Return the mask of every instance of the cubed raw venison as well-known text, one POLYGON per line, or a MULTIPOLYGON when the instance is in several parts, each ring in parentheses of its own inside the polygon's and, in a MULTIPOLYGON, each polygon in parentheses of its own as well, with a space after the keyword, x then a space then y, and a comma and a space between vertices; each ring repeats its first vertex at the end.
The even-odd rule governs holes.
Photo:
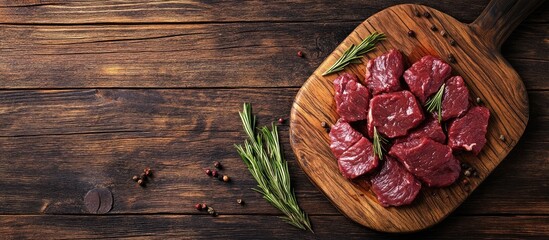
POLYGON ((339 169, 343 176, 349 179, 353 179, 369 172, 373 169, 377 167, 378 163, 378 157, 374 154, 373 150, 373 146, 371 142, 366 138, 362 137, 359 141, 345 151, 338 159, 338 163, 339 169))
POLYGON ((385 207, 406 205, 412 203, 421 189, 421 183, 396 160, 389 156, 386 156, 380 171, 370 179, 372 189, 381 205, 385 207))
POLYGON ((349 124, 341 119, 339 119, 336 124, 333 125, 329 134, 331 141, 330 147, 335 157, 338 158, 345 151, 352 146, 362 138, 362 135, 351 127, 349 124))
POLYGON ((407 143, 401 143, 393 145, 389 152, 390 155, 396 157, 405 167, 411 173, 429 186, 432 187, 442 187, 450 185, 458 178, 461 170, 458 160, 453 156, 451 148, 428 138, 423 138, 418 140, 412 140, 413 144, 407 143))
POLYGON ((395 139, 392 143, 396 144, 409 141, 413 139, 419 139, 425 137, 429 138, 440 143, 444 144, 446 140, 446 136, 438 120, 432 117, 428 117, 420 126, 412 130, 407 136, 400 138, 395 139))
POLYGON ((471 151, 476 155, 478 155, 486 143, 486 137, 488 122, 489 122, 490 112, 486 107, 476 106, 468 110, 465 115, 452 121, 449 125, 448 130, 448 145, 454 150, 462 150, 471 151))
POLYGON ((442 105, 441 112, 442 110, 442 121, 446 121, 452 118, 460 117, 466 112, 469 107, 469 92, 467 87, 463 80, 461 76, 453 76, 446 81, 445 88, 443 96, 442 105))
POLYGON ((451 72, 451 67, 443 61, 435 57, 429 55, 422 58, 417 62, 416 62, 408 69, 404 73, 404 79, 413 94, 418 97, 419 100, 423 105, 430 96, 438 91, 444 80, 450 76, 451 72))
POLYGON ((370 95, 368 89, 358 82, 356 75, 347 73, 344 73, 334 80, 335 94, 336 109, 341 118, 342 119, 348 122, 362 120, 367 118, 370 95))
POLYGON ((388 52, 384 54, 373 59, 369 60, 366 66, 365 83, 366 85, 372 92, 375 95, 382 93, 394 92, 401 90, 400 82, 400 78, 403 72, 403 58, 401 52, 395 49, 393 49, 388 52))
POLYGON ((408 91, 399 91, 401 92, 396 92, 378 95, 374 96, 370 102, 370 107, 368 117, 368 133, 371 138, 373 135, 374 127, 376 127, 377 131, 389 138, 405 136, 409 130, 419 125, 423 121, 424 116, 420 106, 413 94, 408 91))

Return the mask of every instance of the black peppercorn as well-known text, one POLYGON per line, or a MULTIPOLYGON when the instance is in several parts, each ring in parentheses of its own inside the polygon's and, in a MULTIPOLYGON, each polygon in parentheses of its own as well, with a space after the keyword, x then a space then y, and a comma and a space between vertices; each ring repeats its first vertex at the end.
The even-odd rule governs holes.
POLYGON ((448 36, 447 35, 446 31, 442 30, 441 32, 440 30, 440 34, 444 37, 448 36))
POLYGON ((429 28, 433 31, 437 31, 437 27, 434 25, 433 25, 429 28))
POLYGON ((476 100, 477 104, 480 104, 482 101, 480 97, 477 97, 476 100))
POLYGON ((140 175, 140 179, 144 181, 147 180, 147 175, 144 173, 140 175))
POLYGON ((137 182, 138 185, 143 186, 145 185, 145 183, 143 179, 139 179, 137 182))
POLYGON ((328 125, 326 122, 322 122, 321 125, 324 129, 325 128, 329 126, 328 125))
POLYGON ((409 30, 408 32, 408 36, 410 37, 414 37, 415 36, 415 32, 413 30, 409 30))
POLYGON ((448 57, 448 61, 451 63, 456 63, 456 60, 453 54, 449 54, 448 57))
POLYGON ((243 205, 244 203, 245 202, 241 199, 238 199, 236 200, 238 204, 243 205))
POLYGON ((421 16, 420 12, 416 9, 415 11, 414 9, 414 15, 417 17, 421 17, 421 16))
POLYGON ((424 12, 423 15, 424 17, 429 18, 431 17, 430 13, 428 12, 424 12))
POLYGON ((224 176, 220 174, 219 175, 217 178, 219 181, 223 181, 224 176))
POLYGON ((138 181, 139 179, 139 177, 137 176, 133 176, 132 179, 134 181, 138 181))
POLYGON ((502 141, 505 141, 506 140, 504 135, 500 135, 499 139, 502 141))
POLYGON ((330 133, 331 129, 330 127, 326 127, 325 129, 326 133, 330 133))
POLYGON ((476 171, 474 171, 473 174, 474 177, 478 177, 478 172, 476 171))
POLYGON ((469 168, 468 171, 467 169, 464 173, 464 176, 468 177, 471 176, 471 172, 469 168))
POLYGON ((221 163, 217 161, 214 162, 214 167, 218 169, 221 169, 222 167, 221 163))
POLYGON ((461 163, 462 170, 463 169, 467 169, 471 166, 469 164, 465 163, 461 163))
POLYGON ((456 41, 453 39, 452 38, 449 42, 451 46, 455 46, 456 45, 456 41))

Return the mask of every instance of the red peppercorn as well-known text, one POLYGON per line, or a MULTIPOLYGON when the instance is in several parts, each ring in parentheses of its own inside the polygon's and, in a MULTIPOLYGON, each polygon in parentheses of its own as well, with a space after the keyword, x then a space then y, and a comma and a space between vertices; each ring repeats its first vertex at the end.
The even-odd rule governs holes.
POLYGON ((214 162, 214 167, 218 169, 221 169, 222 167, 221 163, 217 161, 214 162))
POLYGON ((198 210, 202 210, 202 205, 200 203, 196 203, 198 204, 195 204, 195 208, 198 210))
POLYGON ((302 51, 298 51, 297 54, 298 57, 302 58, 303 56, 303 52, 302 51))
POLYGON ((151 176, 152 174, 152 170, 149 168, 145 168, 144 170, 144 174, 147 176, 151 176))
POLYGON ((205 171, 206 175, 211 176, 212 176, 212 171, 210 169, 206 169, 205 171))
POLYGON ((286 121, 282 118, 279 118, 278 121, 279 124, 282 124, 286 121))
POLYGON ((212 176, 214 177, 218 177, 218 172, 215 170, 212 171, 212 176))
POLYGON ((201 209, 207 209, 208 207, 206 203, 202 203, 201 205, 201 209))

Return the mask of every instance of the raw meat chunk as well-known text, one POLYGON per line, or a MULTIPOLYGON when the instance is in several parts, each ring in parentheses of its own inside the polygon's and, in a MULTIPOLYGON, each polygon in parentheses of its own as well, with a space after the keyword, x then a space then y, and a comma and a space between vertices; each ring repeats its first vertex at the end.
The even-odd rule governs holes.
POLYGON ((442 115, 442 121, 446 121, 452 118, 460 117, 466 112, 469 107, 469 92, 461 76, 454 76, 450 78, 446 81, 446 83, 442 103, 442 109, 441 107, 442 115))
POLYGON ((441 124, 437 121, 439 120, 432 117, 428 117, 418 128, 414 129, 406 136, 401 138, 395 139, 396 140, 392 143, 396 143, 395 144, 409 141, 413 139, 419 139, 425 137, 429 138, 440 143, 444 144, 446 140, 446 136, 442 129, 441 124))
POLYGON ((448 130, 448 145, 454 150, 462 150, 471 151, 476 155, 478 155, 486 143, 486 136, 490 113, 489 109, 478 106, 472 108, 462 117, 456 119, 450 123, 448 130))
POLYGON ((332 126, 329 134, 331 141, 330 147, 335 157, 338 158, 345 151, 352 146, 362 138, 362 135, 351 127, 348 123, 340 119, 339 119, 337 123, 332 126))
POLYGON ((367 118, 368 110, 368 105, 370 98, 370 94, 367 88, 359 83, 357 77, 353 74, 344 73, 334 80, 336 109, 338 113, 343 120, 348 122, 362 120, 367 118))
POLYGON ((400 78, 403 72, 403 58, 401 52, 395 49, 393 49, 388 52, 380 56, 373 59, 369 60, 366 66, 365 84, 372 92, 375 95, 382 93, 385 93, 398 91, 401 89, 400 84, 400 78))
POLYGON ((434 141, 428 138, 423 138, 419 140, 412 140, 415 144, 402 143, 393 145, 390 150, 389 154, 396 157, 405 167, 409 171, 423 182, 432 187, 442 187, 450 185, 458 178, 461 170, 459 162, 452 154, 452 150, 450 147, 434 141))
POLYGON ((381 205, 385 207, 406 205, 412 203, 421 189, 421 183, 397 161, 392 158, 393 157, 385 156, 385 161, 379 173, 378 173, 371 178, 371 183, 372 189, 381 205))
POLYGON ((376 127, 377 131, 390 138, 400 137, 406 135, 409 130, 419 125, 423 121, 424 117, 423 113, 413 94, 408 91, 402 91, 398 92, 390 93, 374 96, 370 102, 370 107, 368 117, 368 134, 372 138, 374 127, 376 127))
POLYGON ((423 105, 430 96, 438 91, 444 80, 450 76, 451 72, 451 67, 443 61, 435 57, 429 55, 422 58, 403 73, 404 79, 413 94, 418 97, 419 100, 423 105))
POLYGON ((373 152, 373 146, 371 142, 366 138, 362 137, 358 142, 344 152, 338 159, 338 163, 339 169, 343 176, 349 179, 353 179, 368 172, 377 167, 378 163, 378 158, 373 152))

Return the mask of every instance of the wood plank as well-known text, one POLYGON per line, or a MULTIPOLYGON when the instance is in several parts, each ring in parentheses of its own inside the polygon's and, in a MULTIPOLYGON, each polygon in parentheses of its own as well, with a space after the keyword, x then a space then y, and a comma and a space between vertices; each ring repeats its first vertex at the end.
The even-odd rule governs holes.
MULTIPOLYGON (((83 199, 87 191, 97 187, 108 187, 113 192, 115 201, 111 214, 177 213, 182 214, 193 214, 197 212, 193 207, 196 202, 207 202, 223 213, 238 214, 278 214, 277 210, 272 207, 258 194, 251 190, 256 184, 234 149, 233 145, 243 142, 244 134, 240 132, 206 131, 129 132, 0 138, 0 173, 1 177, 0 214, 74 214, 85 213, 83 199), (225 167, 224 173, 233 178, 231 185, 209 178, 202 172, 202 168, 212 168, 213 161, 221 161, 225 167), (153 168, 156 176, 148 187, 140 188, 130 178, 140 173, 147 165, 153 168), (237 198, 242 198, 248 203, 244 208, 235 203, 237 198)), ((547 158, 549 143, 535 143, 522 141, 471 197, 456 214, 549 214, 549 192, 545 191, 549 180, 547 158)), ((308 179, 298 166, 290 149, 286 125, 281 132, 281 140, 290 164, 291 175, 300 204, 309 214, 339 214, 336 210, 308 179)))
MULTIPOLYGON (((279 118, 288 118, 291 106, 298 88, 277 88, 255 89, 239 88, 241 89, 175 89, 169 90, 147 89, 85 89, 63 90, 36 90, 30 91, 20 90, 0 91, 0 137, 61 134, 75 134, 105 132, 122 132, 203 131, 213 132, 220 131, 240 131, 241 127, 238 115, 244 101, 253 101, 254 107, 262 124, 269 124, 279 118)), ((528 127, 524 139, 530 142, 547 141, 549 129, 545 128, 549 121, 549 108, 544 107, 549 100, 549 91, 532 91, 528 94, 531 109, 528 127)))
MULTIPOLYGON (((177 23, 200 22, 269 21, 337 21, 362 20, 382 9, 398 4, 408 3, 411 1, 401 0, 373 1, 368 3, 358 0, 351 0, 340 2, 325 0, 311 2, 302 0, 296 1, 278 1, 274 2, 256 1, 250 1, 235 3, 223 1, 190 1, 186 0, 170 1, 155 0, 151 1, 112 0, 104 1, 96 1, 90 0, 84 1, 38 0, 2 0, 0 4, 0 23, 24 24, 76 24, 99 23, 177 23)), ((486 0, 476 1, 470 0, 462 1, 458 4, 448 0, 434 1, 420 0, 413 3, 424 4, 447 13, 463 22, 472 22, 480 13, 487 4, 486 0)), ((547 15, 547 8, 540 7, 527 22, 549 22, 547 15)))
MULTIPOLYGON (((229 24, 150 25, 34 26, 0 26, 0 80, 0 88, 107 88, 120 87, 145 88, 263 87, 299 87, 313 71, 359 22, 338 22, 334 23, 265 23, 229 24), (305 58, 298 58, 295 53, 300 50, 305 53, 305 58)), ((503 47, 504 56, 510 59, 529 89, 549 89, 544 80, 549 64, 549 46, 546 42, 549 24, 530 24, 518 28, 503 47)))
POLYGON ((5 237, 17 239, 28 239, 43 238, 48 239, 85 238, 114 238, 119 239, 152 238, 202 239, 223 238, 227 237, 239 239, 375 239, 456 239, 456 236, 465 236, 470 239, 544 239, 549 235, 548 216, 498 216, 450 217, 439 225, 422 232, 406 235, 385 234, 372 231, 353 223, 341 216, 312 216, 312 222, 315 229, 315 234, 298 230, 284 223, 277 216, 262 216, 222 215, 215 217, 200 215, 130 215, 123 216, 0 216, 0 234, 5 237))

